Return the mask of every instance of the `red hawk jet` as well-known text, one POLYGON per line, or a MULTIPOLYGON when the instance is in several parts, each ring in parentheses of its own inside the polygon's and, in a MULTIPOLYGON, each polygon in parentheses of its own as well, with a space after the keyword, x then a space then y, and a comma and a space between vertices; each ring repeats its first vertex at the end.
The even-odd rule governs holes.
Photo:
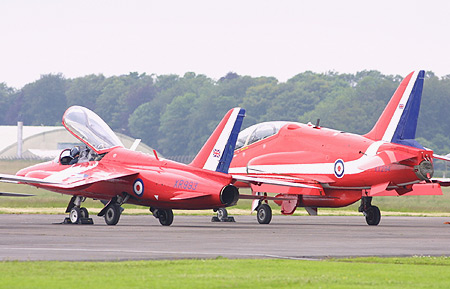
POLYGON ((240 198, 254 199, 252 210, 256 209, 258 222, 266 224, 271 221, 272 212, 266 201, 271 200, 280 205, 282 214, 293 214, 297 207, 305 207, 310 214, 317 214, 318 207, 341 207, 350 205, 361 199, 359 210, 364 214, 369 225, 378 225, 381 217, 379 208, 371 204, 373 196, 425 195, 442 195, 440 184, 432 182, 434 158, 449 159, 444 157, 433 155, 433 151, 423 148, 415 139, 416 129, 425 71, 417 71, 410 74, 402 81, 379 119, 371 131, 365 135, 360 135, 324 128, 317 125, 292 122, 267 122, 254 125, 244 130, 239 134, 236 149, 229 173, 239 180, 237 186, 251 186, 252 195, 240 195, 240 198), (266 193, 277 194, 272 197, 266 193))
POLYGON ((150 155, 124 148, 123 144, 105 122, 91 110, 78 106, 71 106, 63 115, 63 126, 86 145, 84 147, 64 150, 57 159, 20 170, 16 175, 0 175, 0 181, 15 182, 31 185, 55 192, 73 196, 66 210, 69 215, 65 222, 76 223, 92 223, 87 209, 80 206, 86 198, 102 200, 105 206, 97 216, 103 216, 108 225, 116 225, 120 217, 122 204, 127 203, 150 207, 150 210, 163 226, 172 225, 173 217, 172 209, 217 209, 234 205, 239 197, 238 189, 232 184, 234 180, 227 172, 234 152, 236 140, 246 111, 240 108, 231 109, 225 116, 192 162, 187 165, 160 158, 156 154, 150 155))

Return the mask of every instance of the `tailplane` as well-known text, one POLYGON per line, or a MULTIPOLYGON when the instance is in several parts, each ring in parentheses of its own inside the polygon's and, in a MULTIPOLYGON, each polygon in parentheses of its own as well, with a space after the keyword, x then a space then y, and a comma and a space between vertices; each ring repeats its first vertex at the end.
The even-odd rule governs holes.
POLYGON ((377 141, 381 140, 420 148, 424 148, 419 143, 415 141, 415 137, 420 106, 425 72, 421 70, 410 73, 401 83, 395 92, 382 114, 373 128, 365 137, 377 141))
POLYGON ((235 146, 245 113, 245 110, 241 108, 233 108, 226 114, 202 148, 194 159, 190 164, 192 166, 218 172, 228 173, 229 166, 233 157, 235 146))

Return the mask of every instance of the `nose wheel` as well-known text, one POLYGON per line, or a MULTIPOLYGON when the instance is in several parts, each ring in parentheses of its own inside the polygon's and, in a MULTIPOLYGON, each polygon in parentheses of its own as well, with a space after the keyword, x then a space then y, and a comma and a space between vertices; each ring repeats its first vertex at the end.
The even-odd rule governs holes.
POLYGON ((372 206, 368 208, 363 212, 365 216, 367 224, 373 226, 374 226, 378 225, 381 219, 381 214, 379 208, 376 206, 372 206))
POLYGON ((84 207, 80 207, 82 202, 86 199, 83 197, 77 196, 73 196, 70 201, 66 210, 66 213, 69 213, 69 217, 64 219, 63 224, 93 224, 93 220, 89 217, 89 213, 87 209, 84 207))
POLYGON ((381 217, 381 213, 378 207, 371 204, 372 198, 373 197, 362 197, 361 200, 361 204, 358 210, 358 211, 363 213, 365 217, 366 221, 367 224, 371 226, 376 226, 380 223, 381 217))
POLYGON ((226 208, 220 208, 218 209, 214 209, 214 213, 215 211, 217 214, 217 216, 213 216, 211 220, 211 222, 235 222, 235 221, 234 217, 230 216, 228 216, 228 212, 227 212, 226 208))

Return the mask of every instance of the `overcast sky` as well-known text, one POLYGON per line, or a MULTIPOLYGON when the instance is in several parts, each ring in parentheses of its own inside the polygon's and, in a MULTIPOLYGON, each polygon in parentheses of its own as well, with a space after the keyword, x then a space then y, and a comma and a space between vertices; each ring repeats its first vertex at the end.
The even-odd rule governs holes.
POLYGON ((63 0, 0 0, 0 81, 12 87, 19 88, 38 79, 42 74, 61 73, 68 78, 101 73, 107 76, 126 74, 132 72, 162 74, 174 73, 180 75, 190 71, 217 79, 232 71, 241 75, 262 76, 275 76, 282 82, 299 73, 309 70, 316 72, 335 71, 341 73, 354 73, 358 71, 375 69, 387 74, 399 74, 404 76, 414 69, 430 70, 441 76, 450 74, 450 1, 441 0, 407 0, 403 1, 381 0, 371 1, 351 0, 309 0, 285 1, 281 0, 171 1, 128 0, 124 1, 82 0, 67 1, 63 0))

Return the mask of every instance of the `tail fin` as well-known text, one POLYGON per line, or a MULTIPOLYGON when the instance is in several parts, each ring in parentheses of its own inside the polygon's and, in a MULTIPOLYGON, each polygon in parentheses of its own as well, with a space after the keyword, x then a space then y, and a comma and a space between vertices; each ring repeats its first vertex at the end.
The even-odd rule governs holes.
POLYGON ((218 172, 228 173, 229 166, 233 157, 237 137, 241 127, 243 119, 245 115, 245 110, 241 108, 233 108, 226 114, 202 148, 194 159, 190 164, 192 166, 218 172))
POLYGON ((401 144, 420 148, 424 148, 420 144, 415 141, 415 137, 423 87, 425 72, 423 70, 410 73, 401 83, 395 92, 382 114, 373 128, 369 133, 365 135, 367 138, 378 141, 379 140, 401 144))

